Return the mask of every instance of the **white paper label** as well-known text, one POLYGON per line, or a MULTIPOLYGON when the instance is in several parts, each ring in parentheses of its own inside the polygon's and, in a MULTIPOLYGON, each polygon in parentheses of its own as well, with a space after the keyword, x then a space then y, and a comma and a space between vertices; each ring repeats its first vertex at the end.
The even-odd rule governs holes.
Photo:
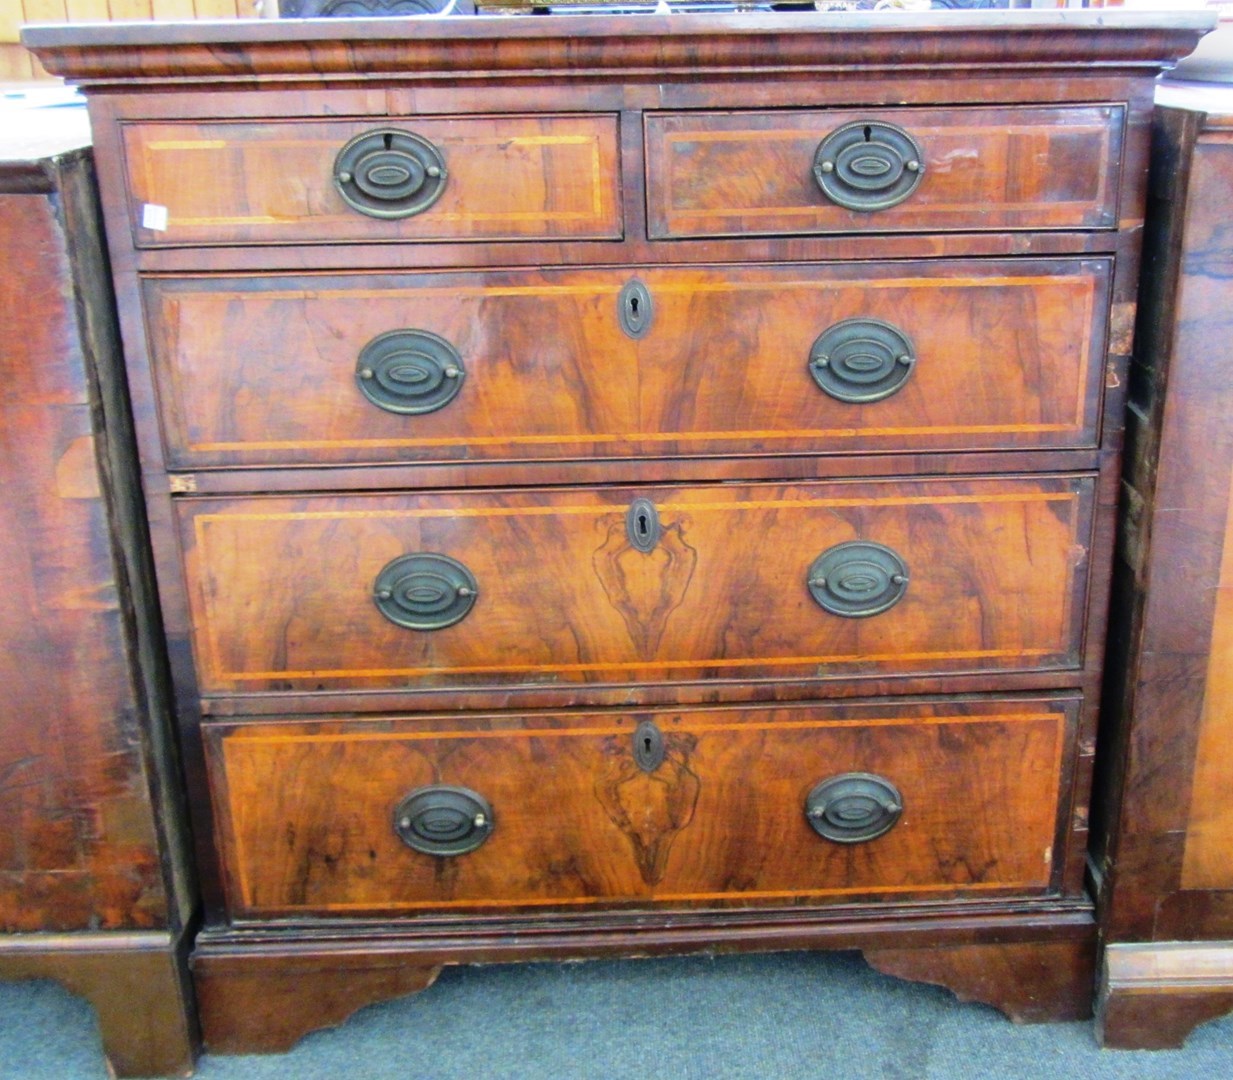
POLYGON ((143 204, 142 227, 148 230, 157 231, 166 231, 168 224, 168 211, 165 206, 154 204, 143 204))

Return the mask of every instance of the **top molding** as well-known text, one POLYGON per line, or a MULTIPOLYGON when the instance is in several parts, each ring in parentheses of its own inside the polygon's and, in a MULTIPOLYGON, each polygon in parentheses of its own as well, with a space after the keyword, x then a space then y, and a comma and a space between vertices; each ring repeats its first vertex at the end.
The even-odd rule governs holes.
POLYGON ((396 78, 412 82, 442 80, 595 80, 656 81, 674 77, 825 74, 855 68, 918 74, 965 73, 1105 68, 1165 69, 1190 52, 1216 23, 1215 14, 1029 10, 991 12, 851 14, 761 13, 644 15, 471 16, 159 23, 60 24, 25 27, 21 38, 52 74, 97 87, 191 84, 240 84, 396 78))

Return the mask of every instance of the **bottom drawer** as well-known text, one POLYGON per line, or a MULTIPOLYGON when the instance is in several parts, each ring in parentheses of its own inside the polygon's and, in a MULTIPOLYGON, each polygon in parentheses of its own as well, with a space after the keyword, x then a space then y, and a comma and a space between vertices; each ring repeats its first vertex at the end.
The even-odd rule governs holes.
POLYGON ((655 713, 566 713, 207 725, 205 736, 230 913, 234 918, 371 914, 565 905, 838 902, 864 897, 1040 894, 1054 885, 1055 839, 1079 702, 1052 697, 1027 700, 837 704, 780 707, 672 710, 655 713))

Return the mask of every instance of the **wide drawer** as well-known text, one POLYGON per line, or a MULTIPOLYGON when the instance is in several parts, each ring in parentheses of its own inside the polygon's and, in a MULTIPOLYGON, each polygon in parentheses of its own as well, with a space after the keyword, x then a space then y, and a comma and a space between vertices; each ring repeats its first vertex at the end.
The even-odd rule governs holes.
POLYGON ((1111 261, 1063 259, 792 266, 371 275, 149 278, 143 287, 170 466, 528 459, 1094 446, 1097 440, 1111 261), (643 284, 652 315, 644 336, 633 338, 622 327, 622 304, 635 280, 643 284))
POLYGON ((982 108, 978 107, 652 114, 646 115, 648 228, 652 238, 759 234, 1027 229, 1114 228, 1125 109, 1120 105, 982 108))
POLYGON ((623 234, 617 190, 619 173, 617 124, 614 115, 544 116, 372 118, 334 121, 146 122, 124 125, 123 140, 132 223, 138 247, 203 244, 566 238, 618 238, 623 234), (370 143, 352 143, 367 134, 375 136, 370 143), (351 143, 354 147, 345 159, 338 156, 351 143))
POLYGON ((342 916, 437 909, 665 902, 848 902, 860 897, 899 899, 953 895, 1041 894, 1051 886, 1060 806, 1077 708, 1075 700, 1046 700, 691 710, 651 714, 547 714, 206 726, 205 735, 229 908, 233 917, 342 916), (635 743, 658 738, 658 760, 640 763, 635 743))
POLYGON ((574 681, 643 683, 705 678, 837 678, 858 675, 1074 668, 1079 660, 1093 491, 1091 476, 622 489, 573 489, 299 497, 189 498, 178 501, 199 680, 204 694, 402 687, 503 686, 574 681))

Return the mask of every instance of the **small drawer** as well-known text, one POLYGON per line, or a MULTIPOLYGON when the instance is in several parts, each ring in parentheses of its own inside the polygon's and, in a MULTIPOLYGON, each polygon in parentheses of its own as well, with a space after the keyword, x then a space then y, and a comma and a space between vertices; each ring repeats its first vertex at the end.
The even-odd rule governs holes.
POLYGON ((650 114, 646 117, 648 217, 651 238, 812 233, 1115 228, 1124 106, 920 108, 767 112, 650 114))
POLYGON ((1111 260, 1061 258, 810 265, 414 274, 148 278, 143 287, 169 463, 173 467, 500 460, 1091 447, 1097 444, 1111 260), (641 337, 622 330, 621 301, 639 281, 651 314, 641 337))
POLYGON ((1052 886, 1061 794, 1078 701, 1042 700, 789 706, 772 709, 680 709, 658 714, 529 714, 205 726, 205 740, 230 914, 235 918, 360 916, 404 912, 643 903, 832 903, 969 896, 1040 895, 1052 886))
POLYGON ((201 688, 206 695, 312 690, 322 712, 330 708, 328 693, 397 687, 497 688, 553 682, 662 683, 684 679, 813 678, 1076 668, 1079 658, 1093 489, 1091 476, 732 485, 681 488, 516 490, 416 494, 182 499, 178 503, 201 688))
POLYGON ((618 197, 618 133, 614 115, 436 118, 372 118, 342 121, 146 122, 124 125, 123 139, 134 233, 138 247, 221 244, 582 238, 618 238, 623 234, 618 197))

